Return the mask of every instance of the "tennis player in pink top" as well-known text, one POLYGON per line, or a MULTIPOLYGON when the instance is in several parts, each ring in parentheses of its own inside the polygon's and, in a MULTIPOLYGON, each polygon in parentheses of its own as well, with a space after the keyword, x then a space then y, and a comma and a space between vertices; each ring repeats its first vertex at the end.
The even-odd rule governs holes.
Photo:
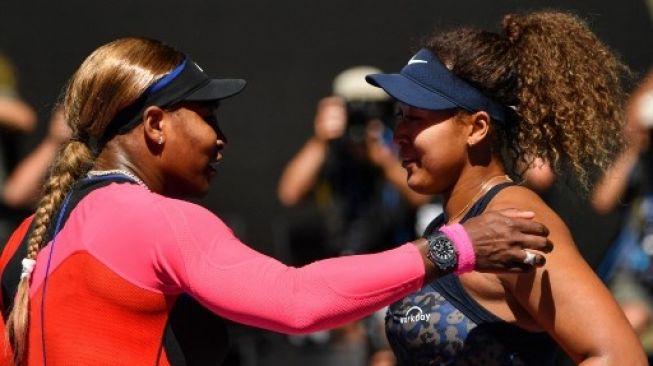
MULTIPOLYGON (((206 194, 226 140, 214 118, 219 101, 239 93, 246 85, 242 79, 210 79, 197 64, 182 53, 153 39, 123 38, 100 47, 87 58, 72 77, 65 92, 63 107, 74 137, 63 146, 55 162, 36 213, 17 230, 0 257, 1 306, 16 365, 179 365, 209 357, 218 364, 226 348, 226 340, 211 343, 212 353, 184 348, 184 336, 174 334, 175 306, 190 299, 210 311, 212 319, 223 318, 284 333, 300 333, 335 327, 366 315, 419 289, 423 283, 453 272, 484 271, 526 271, 544 263, 544 254, 552 249, 546 238, 548 231, 543 225, 530 220, 534 214, 515 210, 487 213, 460 225, 446 226, 433 235, 382 253, 324 260, 299 268, 291 268, 244 245, 215 214, 182 198, 206 194)), ((197 343, 205 336, 198 333, 193 340, 197 343)))

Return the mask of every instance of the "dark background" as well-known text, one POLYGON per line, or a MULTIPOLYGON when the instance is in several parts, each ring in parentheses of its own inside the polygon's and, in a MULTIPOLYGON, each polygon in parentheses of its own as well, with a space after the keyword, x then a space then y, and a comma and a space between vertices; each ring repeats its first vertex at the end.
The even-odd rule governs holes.
MULTIPOLYGON (((121 36, 140 35, 161 39, 190 54, 209 74, 220 77, 238 77, 248 79, 249 85, 244 93, 224 104, 221 113, 222 128, 229 137, 229 145, 211 194, 202 202, 227 221, 242 239, 261 250, 274 255, 275 222, 283 210, 276 198, 276 183, 283 165, 299 148, 312 131, 312 119, 316 100, 330 93, 332 78, 344 68, 358 64, 373 64, 387 71, 397 71, 410 56, 419 38, 435 30, 465 24, 496 30, 503 13, 548 8, 572 10, 586 19, 602 39, 617 51, 634 70, 644 72, 653 61, 652 25, 645 0, 523 1, 514 0, 402 1, 378 0, 288 1, 252 0, 230 1, 132 1, 118 0, 103 2, 74 0, 45 2, 27 1, 0 1, 0 49, 14 61, 18 70, 20 94, 37 109, 43 126, 65 81, 86 56, 99 45, 121 36)), ((26 149, 35 144, 39 134, 26 142, 26 149)))

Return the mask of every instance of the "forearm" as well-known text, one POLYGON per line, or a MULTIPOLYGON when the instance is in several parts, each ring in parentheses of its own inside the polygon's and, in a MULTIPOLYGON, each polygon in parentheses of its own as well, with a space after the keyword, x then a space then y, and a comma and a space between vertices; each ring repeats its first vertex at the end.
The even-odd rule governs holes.
POLYGON ((36 123, 36 115, 32 109, 26 104, 19 100, 12 97, 0 97, 0 124, 4 127, 23 132, 30 132, 33 130, 36 123))
POLYGON ((620 156, 609 170, 605 174, 596 186, 592 193, 591 200, 592 206, 600 213, 608 213, 615 207, 623 196, 626 189, 630 173, 637 161, 638 157, 638 153, 633 150, 629 150, 620 156))
POLYGON ((426 240, 422 239, 395 249, 375 254, 334 258, 316 262, 301 268, 289 267, 248 247, 240 241, 224 223, 207 210, 192 204, 162 199, 160 211, 166 219, 165 225, 158 233, 171 229, 170 235, 159 235, 170 240, 159 243, 156 250, 149 251, 156 256, 153 260, 162 290, 169 292, 187 292, 211 310, 227 318, 247 324, 287 333, 305 332, 337 326, 366 315, 415 291, 425 283, 454 271, 487 270, 500 270, 515 260, 512 247, 503 236, 513 237, 523 224, 499 213, 487 213, 466 223, 467 227, 452 225, 440 229, 452 240, 458 254, 458 267, 438 271, 426 255, 426 240), (475 257, 478 242, 485 256, 475 257), (499 229, 498 233, 481 229, 489 225, 499 229))
POLYGON ((414 245, 409 244, 390 251, 370 255, 350 256, 319 261, 301 268, 288 267, 271 258, 260 255, 239 265, 221 268, 211 267, 211 278, 202 278, 195 272, 190 293, 206 306, 218 314, 234 321, 283 333, 301 333, 336 327, 369 314, 413 292, 423 285, 425 271, 422 257, 414 245))
MULTIPOLYGON (((187 271, 186 290, 211 310, 229 319, 250 325, 285 333, 300 333, 336 327, 369 314, 414 292, 426 283, 451 273, 454 269, 440 270, 426 257, 427 247, 425 238, 392 250, 374 254, 340 257, 319 261, 300 268, 289 267, 272 258, 254 251, 234 238, 223 243, 215 253, 204 253, 193 259, 188 257, 199 251, 184 251, 187 271)), ((456 246, 471 245, 462 225, 447 228, 448 233, 456 246)))
POLYGON ((38 196, 49 166, 56 154, 59 145, 56 141, 46 138, 40 145, 23 160, 19 163, 5 183, 5 187, 2 191, 2 198, 5 203, 12 207, 27 207, 34 203, 34 199, 38 196))
POLYGON ((288 164, 284 170, 280 179, 278 189, 278 197, 282 204, 286 206, 291 206, 297 204, 314 186, 322 166, 326 158, 328 151, 328 143, 314 138, 312 138, 304 145, 300 151, 288 164))
POLYGON ((159 210, 164 219, 158 233, 164 238, 150 252, 159 288, 166 293, 188 293, 213 312, 231 320, 281 332, 292 333, 305 332, 337 326, 366 315, 418 289, 424 282, 426 267, 420 251, 414 244, 407 244, 392 250, 370 255, 348 256, 322 260, 300 268, 290 267, 243 244, 223 222, 209 211, 193 204, 171 200, 161 200, 159 210), (168 230, 168 235, 160 234, 168 230))

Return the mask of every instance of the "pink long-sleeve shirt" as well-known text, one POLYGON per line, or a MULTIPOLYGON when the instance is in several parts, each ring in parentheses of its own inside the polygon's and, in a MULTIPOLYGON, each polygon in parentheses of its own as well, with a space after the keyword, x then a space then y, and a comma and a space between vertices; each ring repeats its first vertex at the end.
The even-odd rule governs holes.
POLYGON ((133 348, 133 362, 143 362, 138 357, 152 359, 159 349, 163 328, 171 307, 179 294, 187 293, 218 315, 241 323, 285 333, 307 332, 334 327, 364 316, 419 289, 424 280, 424 263, 416 247, 410 243, 378 254, 343 257, 319 261, 300 268, 289 267, 272 258, 257 252, 241 242, 217 216, 198 205, 152 193, 139 185, 114 183, 91 192, 76 205, 56 238, 47 281, 47 294, 43 293, 46 265, 53 246, 51 242, 39 252, 31 284, 30 359, 39 360, 41 331, 40 316, 41 302, 45 301, 48 362, 60 356, 62 360, 81 354, 80 362, 98 362, 120 349, 125 355, 133 348))

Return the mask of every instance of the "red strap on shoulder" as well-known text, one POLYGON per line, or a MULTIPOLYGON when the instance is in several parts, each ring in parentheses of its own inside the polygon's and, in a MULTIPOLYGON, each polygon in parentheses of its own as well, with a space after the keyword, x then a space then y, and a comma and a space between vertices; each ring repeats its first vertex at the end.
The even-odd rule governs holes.
MULTIPOLYGON (((4 247, 0 256, 0 279, 4 272, 5 268, 11 259, 22 242, 26 234, 33 219, 34 215, 32 215, 25 219, 12 234, 4 247)), ((0 296, 0 308, 3 308, 2 300, 2 296, 0 296)))
POLYGON ((0 330, 3 336, 0 339, 0 346, 2 349, 0 352, 0 364, 3 365, 10 366, 14 365, 13 358, 13 353, 11 347, 7 344, 6 336, 3 335, 6 334, 6 328, 4 318, 0 315, 0 330))
MULTIPOLYGON (((33 215, 24 220, 12 234, 10 238, 9 238, 0 255, 0 279, 6 266, 13 256, 19 247, 28 231, 28 230, 33 219, 33 215)), ((13 353, 10 346, 6 344, 6 339, 3 335, 0 339, 0 364, 9 366, 13 364, 13 353)), ((1 315, 0 318, 0 334, 6 334, 6 327, 4 319, 1 315)), ((3 296, 0 296, 0 310, 4 307, 2 300, 3 296)))

